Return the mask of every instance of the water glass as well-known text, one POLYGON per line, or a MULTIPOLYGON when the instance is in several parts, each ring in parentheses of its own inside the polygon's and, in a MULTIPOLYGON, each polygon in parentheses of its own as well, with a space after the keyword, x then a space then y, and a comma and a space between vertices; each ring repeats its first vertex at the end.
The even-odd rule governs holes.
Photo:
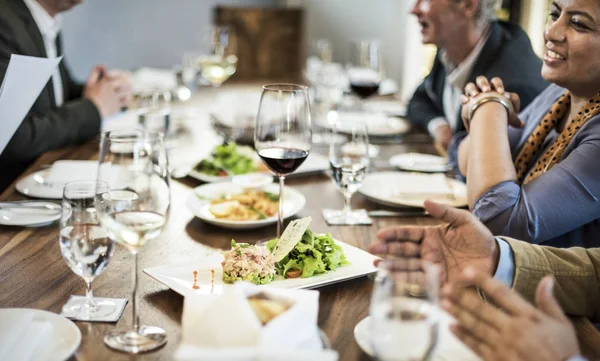
POLYGON ((66 184, 63 191, 62 208, 60 223, 59 243, 62 256, 71 270, 85 281, 86 289, 86 298, 72 299, 63 307, 63 313, 75 315, 80 319, 92 319, 109 315, 117 309, 115 303, 108 300, 98 300, 93 298, 92 287, 92 281, 105 270, 112 256, 114 249, 114 241, 109 238, 105 230, 101 227, 96 209, 96 203, 102 203, 104 194, 108 191, 108 183, 92 181, 79 181, 66 184))
POLYGON ((374 355, 377 360, 384 361, 423 361, 430 360, 438 340, 438 309, 439 267, 416 258, 398 258, 383 261, 379 264, 370 307, 371 342, 374 355))
POLYGON ((338 120, 335 124, 333 134, 335 139, 338 139, 338 135, 342 137, 329 145, 329 159, 332 179, 344 197, 344 209, 336 211, 327 211, 326 219, 329 224, 346 224, 350 225, 363 223, 365 210, 357 210, 353 211, 351 207, 351 200, 353 195, 362 185, 368 171, 369 161, 369 140, 366 123, 362 123, 344 124, 338 120))

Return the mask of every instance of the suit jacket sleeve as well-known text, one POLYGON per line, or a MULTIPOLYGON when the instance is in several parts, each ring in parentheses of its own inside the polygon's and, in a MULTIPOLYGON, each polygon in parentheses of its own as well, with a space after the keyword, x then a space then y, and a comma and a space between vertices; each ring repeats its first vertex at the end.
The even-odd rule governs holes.
POLYGON ((433 101, 428 94, 425 85, 425 80, 416 90, 409 103, 407 115, 410 122, 414 125, 426 129, 431 120, 437 117, 444 117, 443 111, 437 108, 436 104, 433 101))
POLYGON ((553 275, 556 280, 554 291, 556 296, 564 311, 571 316, 586 317, 595 322, 600 321, 600 248, 577 248, 561 249, 536 245, 503 237, 510 245, 514 252, 515 260, 515 276, 513 288, 530 302, 534 302, 536 289, 541 279, 547 275, 553 275))
MULTIPOLYGON (((18 162, 31 161, 46 151, 64 146, 69 144, 78 143, 98 134, 100 130, 101 117, 95 105, 89 100, 80 98, 68 102, 57 108, 52 108, 42 113, 30 111, 20 125, 0 156, 1 159, 18 162)), ((0 22, 0 83, 4 78, 11 55, 18 52, 14 39, 13 29, 0 22)))

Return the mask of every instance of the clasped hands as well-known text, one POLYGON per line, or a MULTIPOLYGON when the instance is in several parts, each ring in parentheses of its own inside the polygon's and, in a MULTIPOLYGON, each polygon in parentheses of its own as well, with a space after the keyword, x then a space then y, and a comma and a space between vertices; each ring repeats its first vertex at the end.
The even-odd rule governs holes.
POLYGON ((471 123, 475 117, 476 111, 492 103, 501 104, 506 108, 508 124, 514 127, 521 128, 525 125, 518 117, 520 109, 520 99, 517 93, 507 92, 501 79, 497 77, 492 78, 489 82, 485 76, 478 76, 475 83, 468 83, 464 89, 464 93, 461 97, 462 110, 461 113, 462 119, 466 129, 469 130, 471 123))

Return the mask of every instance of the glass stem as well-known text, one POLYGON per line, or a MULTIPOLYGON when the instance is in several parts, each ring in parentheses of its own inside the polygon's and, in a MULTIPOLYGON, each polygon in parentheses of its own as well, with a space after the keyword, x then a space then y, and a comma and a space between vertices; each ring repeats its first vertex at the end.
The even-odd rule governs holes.
POLYGON ((133 254, 133 282, 132 301, 131 299, 132 305, 133 326, 133 330, 137 333, 139 332, 139 312, 138 314, 139 303, 137 297, 138 275, 137 271, 138 263, 138 257, 137 252, 133 254))
POLYGON ((352 212, 351 203, 351 199, 353 194, 344 194, 344 205, 343 212, 344 216, 349 216, 352 212))
POLYGON ((86 302, 90 303, 93 301, 92 282, 90 281, 85 280, 86 290, 86 302))
POLYGON ((283 199, 284 193, 284 184, 285 176, 280 175, 279 178, 280 191, 279 192, 279 205, 278 212, 277 233, 277 237, 280 237, 282 233, 283 229, 282 230, 283 225, 284 215, 283 199))
POLYGON ((82 309, 82 312, 89 315, 97 310, 97 305, 93 298, 92 286, 92 282, 87 280, 83 280, 85 281, 86 289, 85 303, 82 309))

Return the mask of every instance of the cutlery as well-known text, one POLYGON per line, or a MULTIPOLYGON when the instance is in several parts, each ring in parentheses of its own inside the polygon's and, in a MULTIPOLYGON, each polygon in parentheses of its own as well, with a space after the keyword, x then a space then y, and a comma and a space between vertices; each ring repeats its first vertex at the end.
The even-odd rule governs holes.
POLYGON ((417 217, 428 216, 428 213, 425 211, 395 211, 379 210, 376 210, 372 211, 368 211, 368 215, 371 217, 417 217))

